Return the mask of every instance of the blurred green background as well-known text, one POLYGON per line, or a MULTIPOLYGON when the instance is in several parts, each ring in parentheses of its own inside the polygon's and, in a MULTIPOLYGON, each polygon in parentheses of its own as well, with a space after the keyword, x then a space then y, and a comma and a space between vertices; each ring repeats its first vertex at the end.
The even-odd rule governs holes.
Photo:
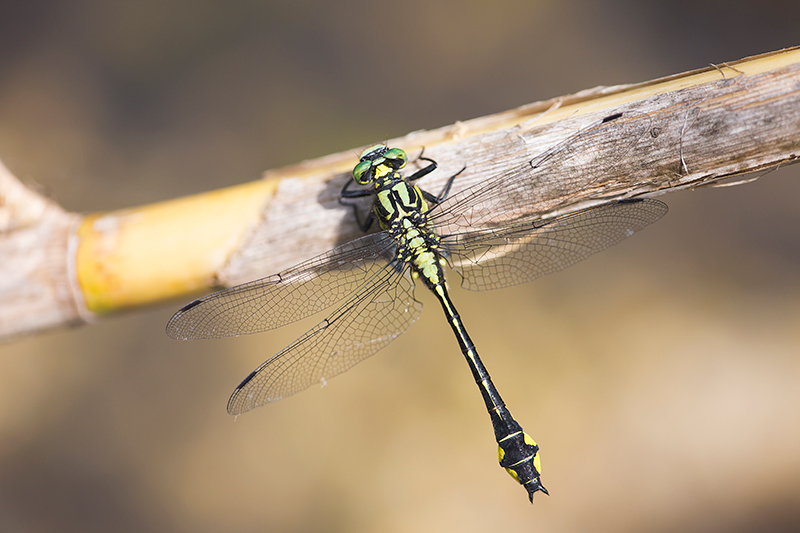
MULTIPOLYGON (((308 322, 249 338, 179 344, 164 336, 165 323, 182 301, 0 346, 0 532, 79 531, 346 531, 608 531, 800 531, 800 166, 781 169, 748 186, 669 194, 670 214, 628 241, 564 272, 512 289, 477 294, 454 288, 453 297, 506 402, 542 448, 544 482, 552 494, 529 505, 524 491, 498 467, 488 416, 437 303, 423 289, 416 292, 427 308, 419 322, 384 351, 328 384, 233 420, 224 410, 228 395, 246 374, 310 326, 308 322)), ((0 3, 0 157, 13 172, 73 211, 92 212, 137 205, 257 179, 263 170, 601 85, 637 82, 798 44, 800 4, 794 1, 738 2, 540 1, 254 2, 82 0, 0 3)))

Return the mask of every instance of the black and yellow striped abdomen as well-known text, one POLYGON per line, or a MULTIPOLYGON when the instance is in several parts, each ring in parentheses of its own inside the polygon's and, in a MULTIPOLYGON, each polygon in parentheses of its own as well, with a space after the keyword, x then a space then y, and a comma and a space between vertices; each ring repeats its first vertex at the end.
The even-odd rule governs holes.
POLYGON ((547 492, 540 480, 541 468, 538 445, 522 428, 509 411, 494 384, 463 324, 460 317, 447 292, 445 282, 433 289, 442 306, 449 323, 457 339, 478 386, 491 419, 498 447, 499 462, 511 476, 526 488, 532 503, 535 491, 547 492))

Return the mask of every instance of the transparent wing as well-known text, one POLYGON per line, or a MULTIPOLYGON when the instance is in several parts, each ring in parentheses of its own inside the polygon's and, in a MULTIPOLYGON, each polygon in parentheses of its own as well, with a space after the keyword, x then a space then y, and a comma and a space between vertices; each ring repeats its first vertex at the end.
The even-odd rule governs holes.
POLYGON ((237 387, 228 402, 228 412, 235 415, 298 392, 314 384, 322 384, 327 379, 345 371, 357 363, 379 351, 407 329, 419 317, 422 305, 413 298, 414 284, 408 268, 401 272, 389 264, 332 314, 283 350, 262 364, 237 387))
POLYGON ((662 217, 668 211, 665 203, 653 199, 628 199, 597 206, 549 220, 532 222, 488 230, 462 233, 447 237, 442 240, 442 247, 448 255, 452 267, 463 276, 462 286, 471 290, 488 290, 516 285, 565 268, 624 239, 662 217))
POLYGON ((520 223, 541 215, 540 210, 549 200, 568 197, 572 191, 585 189, 591 185, 596 178, 587 181, 587 175, 597 176, 599 172, 586 172, 589 167, 604 164, 602 171, 603 178, 611 180, 627 170, 617 166, 625 160, 624 155, 633 150, 650 128, 651 120, 648 114, 627 112, 611 120, 607 119, 580 131, 534 159, 521 161, 518 168, 501 174, 449 197, 432 209, 429 218, 435 226, 439 235, 446 236, 468 231, 520 223))
POLYGON ((220 291, 191 302, 176 313, 167 324, 166 331, 170 337, 181 340, 216 338, 256 333, 279 327, 326 309, 347 296, 368 279, 384 269, 395 257, 396 244, 385 231, 354 240, 275 275, 220 291))

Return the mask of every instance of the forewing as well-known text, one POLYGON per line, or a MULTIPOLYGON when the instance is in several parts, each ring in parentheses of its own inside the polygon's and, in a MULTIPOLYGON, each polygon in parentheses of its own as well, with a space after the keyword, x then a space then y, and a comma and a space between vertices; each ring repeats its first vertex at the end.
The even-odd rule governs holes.
POLYGON ((463 276, 462 286, 471 290, 488 290, 516 285, 565 268, 624 239, 662 217, 668 211, 665 203, 652 199, 628 199, 597 206, 545 221, 539 221, 488 230, 459 234, 442 239, 442 247, 449 255, 451 266, 463 276))
POLYGON ((167 324, 166 331, 170 337, 181 340, 217 338, 257 333, 285 325, 330 307, 347 296, 371 277, 380 272, 394 259, 396 245, 385 231, 354 240, 275 275, 220 291, 191 302, 176 313, 167 324))
POLYGON ((293 343, 261 365, 237 387, 228 402, 228 412, 235 415, 298 392, 314 384, 324 384, 326 380, 344 371, 383 348, 403 332, 419 317, 422 305, 413 298, 414 285, 408 268, 402 273, 392 265, 388 265, 332 314, 293 343))
POLYGON ((621 164, 630 160, 624 157, 634 149, 648 131, 652 121, 648 115, 635 112, 627 112, 612 120, 607 119, 580 131, 534 159, 520 161, 518 167, 496 176, 490 177, 485 181, 449 197, 432 209, 429 218, 434 224, 439 235, 446 236, 477 230, 497 228, 537 218, 555 202, 564 206, 575 193, 592 186, 601 174, 603 180, 613 180, 630 170, 621 164), (603 164, 602 169, 592 168, 603 164))

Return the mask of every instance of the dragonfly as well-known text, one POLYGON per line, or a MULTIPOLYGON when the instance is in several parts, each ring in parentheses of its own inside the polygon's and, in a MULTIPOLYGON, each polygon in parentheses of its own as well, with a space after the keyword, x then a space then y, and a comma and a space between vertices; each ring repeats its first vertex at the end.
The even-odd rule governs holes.
POLYGON ((221 338, 262 332, 286 325, 339 304, 324 320, 255 369, 236 387, 227 404, 228 413, 237 415, 319 384, 381 350, 419 318, 422 307, 413 294, 418 279, 436 296, 479 388, 493 426, 501 466, 525 488, 532 504, 535 492, 549 493, 542 483, 539 447, 512 416, 482 361, 449 294, 445 266, 459 273, 465 288, 478 291, 509 287, 558 271, 624 239, 662 217, 668 211, 665 203, 651 198, 618 199, 551 218, 542 218, 535 208, 542 196, 537 185, 543 176, 557 176, 580 156, 600 147, 617 159, 634 149, 649 130, 649 116, 618 113, 576 133, 518 168, 493 176, 449 196, 455 176, 451 177, 439 197, 423 190, 414 183, 437 168, 435 160, 419 156, 430 164, 405 178, 401 172, 409 162, 406 151, 381 144, 365 149, 353 171, 353 182, 367 188, 355 191, 344 185, 342 199, 374 195, 373 209, 364 221, 356 219, 365 231, 376 218, 382 229, 349 242, 274 275, 207 295, 184 306, 167 322, 167 335, 178 340, 221 338))

